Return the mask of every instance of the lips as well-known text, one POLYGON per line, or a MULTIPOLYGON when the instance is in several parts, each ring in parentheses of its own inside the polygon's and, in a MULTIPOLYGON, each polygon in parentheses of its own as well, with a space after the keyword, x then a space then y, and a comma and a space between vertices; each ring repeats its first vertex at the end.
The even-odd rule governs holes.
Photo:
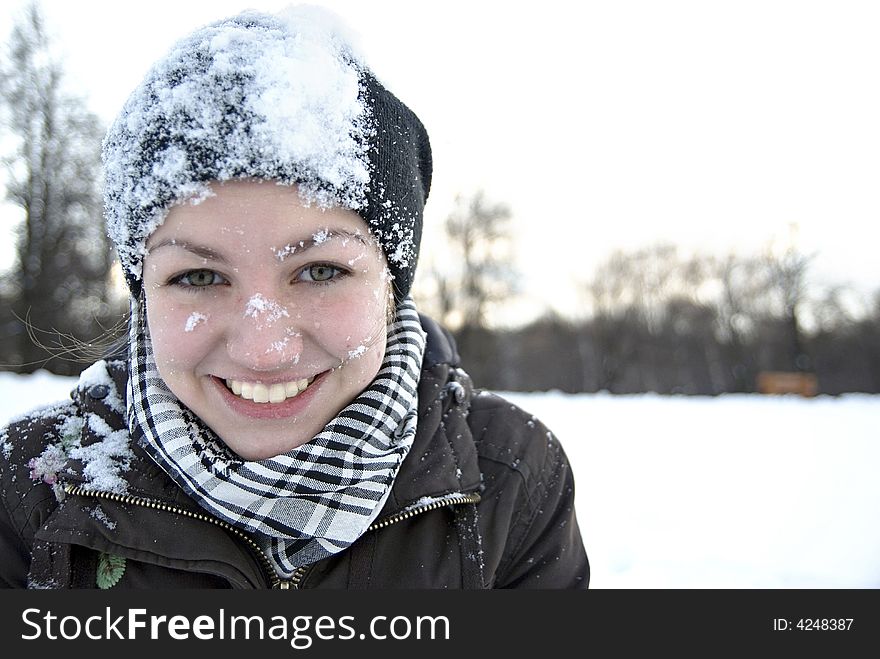
POLYGON ((307 389, 315 378, 313 377, 279 383, 267 384, 227 379, 225 381, 226 386, 232 393, 241 398, 255 403, 268 404, 279 404, 297 396, 307 389))

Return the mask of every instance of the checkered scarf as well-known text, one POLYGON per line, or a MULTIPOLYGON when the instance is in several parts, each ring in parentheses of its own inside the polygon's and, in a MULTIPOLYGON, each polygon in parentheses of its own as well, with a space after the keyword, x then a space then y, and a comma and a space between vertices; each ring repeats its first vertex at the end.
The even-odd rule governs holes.
POLYGON ((171 393, 156 368, 142 303, 133 302, 130 329, 130 374, 127 397, 130 428, 134 437, 142 435, 144 448, 172 479, 210 514, 253 534, 282 577, 289 577, 298 568, 344 550, 366 531, 379 513, 388 496, 399 467, 411 448, 417 425, 417 389, 426 339, 414 305, 408 297, 398 305, 395 321, 389 325, 386 353, 378 374, 369 387, 338 414, 314 439, 284 454, 263 461, 245 461, 228 449, 225 444, 171 393))

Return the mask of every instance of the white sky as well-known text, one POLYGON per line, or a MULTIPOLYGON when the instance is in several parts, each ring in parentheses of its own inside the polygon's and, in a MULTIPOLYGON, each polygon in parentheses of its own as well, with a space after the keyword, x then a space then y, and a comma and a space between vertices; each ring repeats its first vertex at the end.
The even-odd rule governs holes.
MULTIPOLYGON (((362 48, 377 75, 422 118, 431 136, 435 159, 434 185, 426 213, 426 244, 449 211, 456 193, 484 188, 491 198, 509 204, 514 210, 524 288, 535 306, 550 300, 564 311, 576 302, 576 288, 614 248, 635 248, 662 241, 711 252, 757 251, 772 241, 787 242, 792 224, 801 250, 817 254, 813 274, 817 284, 853 284, 868 292, 880 288, 877 252, 880 232, 880 2, 846 0, 664 0, 502 2, 455 0, 429 3, 410 0, 321 0, 360 34, 362 48)), ((262 0, 154 0, 146 2, 42 0, 44 11, 65 55, 66 70, 96 112, 108 122, 151 64, 178 38, 199 25, 250 7, 275 10, 289 2, 262 0)), ((8 34, 10 18, 23 4, 17 0, 0 9, 0 34, 8 34)))

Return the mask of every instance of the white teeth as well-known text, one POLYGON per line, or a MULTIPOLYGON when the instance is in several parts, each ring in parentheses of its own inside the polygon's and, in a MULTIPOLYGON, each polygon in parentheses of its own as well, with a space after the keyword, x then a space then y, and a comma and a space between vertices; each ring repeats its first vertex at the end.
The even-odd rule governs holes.
POLYGON ((253 386, 253 401, 257 403, 265 403, 269 402, 269 391, 268 387, 264 385, 256 382, 253 386))
POLYGON ((241 390, 239 395, 246 399, 253 400, 253 385, 250 383, 244 382, 238 384, 241 390))
POLYGON ((286 399, 286 389, 284 384, 272 384, 268 390, 268 400, 272 403, 280 403, 286 399))
POLYGON ((228 388, 235 394, 245 399, 258 403, 279 403, 296 396, 308 387, 313 379, 304 379, 268 385, 228 379, 224 381, 228 388))

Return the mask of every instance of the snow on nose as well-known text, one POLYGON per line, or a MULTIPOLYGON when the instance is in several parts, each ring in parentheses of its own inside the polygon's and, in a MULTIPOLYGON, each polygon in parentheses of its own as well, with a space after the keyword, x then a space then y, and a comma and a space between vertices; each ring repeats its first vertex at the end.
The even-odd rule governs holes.
POLYGON ((249 317, 254 319, 259 329, 261 324, 269 325, 275 323, 283 317, 290 317, 286 308, 273 300, 267 298, 258 292, 248 300, 245 306, 244 317, 249 317))
POLYGON ((240 364, 254 370, 268 370, 284 368, 299 363, 302 347, 301 334, 285 320, 290 318, 290 314, 284 306, 258 292, 245 302, 241 323, 237 323, 236 331, 229 336, 227 343, 227 349, 231 358, 240 364))

